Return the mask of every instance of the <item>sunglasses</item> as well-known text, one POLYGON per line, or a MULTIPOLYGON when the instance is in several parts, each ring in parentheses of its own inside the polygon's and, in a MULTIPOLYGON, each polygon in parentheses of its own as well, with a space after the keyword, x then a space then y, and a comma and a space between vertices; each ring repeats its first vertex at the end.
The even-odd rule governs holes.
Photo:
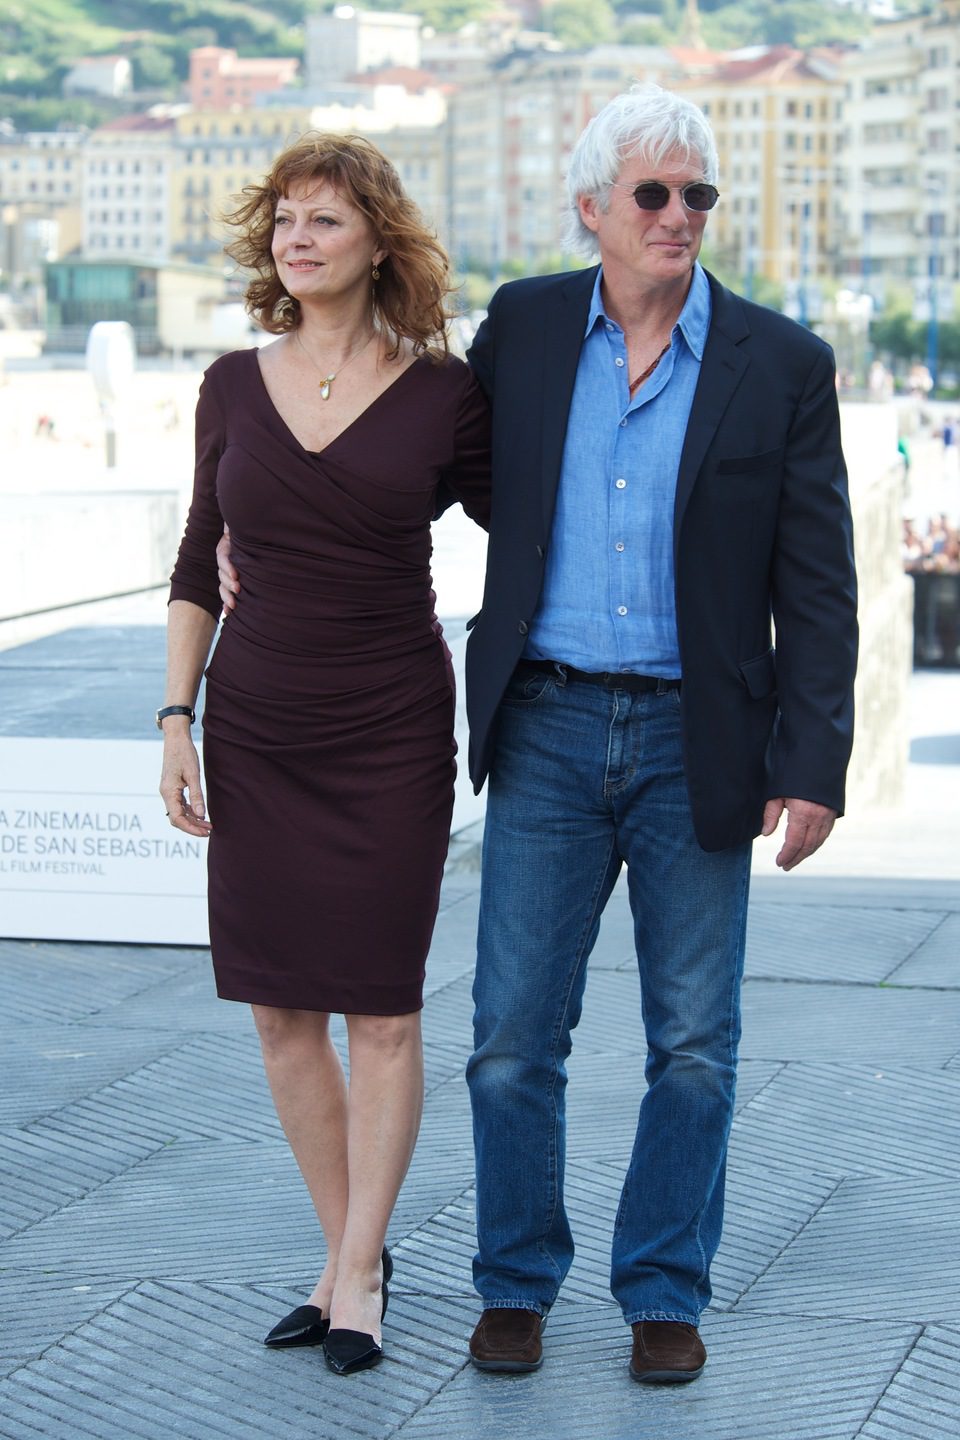
POLYGON ((635 202, 640 209, 646 211, 657 211, 666 207, 669 202, 671 189, 678 189, 684 206, 690 211, 703 212, 711 210, 716 204, 720 194, 715 186, 705 182, 693 182, 678 186, 669 186, 661 181, 642 182, 634 187, 621 184, 621 188, 631 189, 635 202))

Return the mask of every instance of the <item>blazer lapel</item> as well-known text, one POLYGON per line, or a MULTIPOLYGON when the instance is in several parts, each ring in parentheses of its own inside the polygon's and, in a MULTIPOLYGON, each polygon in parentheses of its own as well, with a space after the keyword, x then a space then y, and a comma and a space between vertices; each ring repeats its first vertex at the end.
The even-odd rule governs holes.
POLYGON ((568 420, 589 307, 598 267, 594 266, 567 279, 556 288, 544 317, 541 425, 541 475, 544 533, 548 533, 552 523, 568 420))
POLYGON ((712 313, 711 322, 682 450, 677 481, 674 523, 674 550, 676 554, 683 515, 707 449, 733 396, 749 364, 749 358, 739 346, 750 333, 744 309, 738 298, 708 274, 711 290, 712 313))

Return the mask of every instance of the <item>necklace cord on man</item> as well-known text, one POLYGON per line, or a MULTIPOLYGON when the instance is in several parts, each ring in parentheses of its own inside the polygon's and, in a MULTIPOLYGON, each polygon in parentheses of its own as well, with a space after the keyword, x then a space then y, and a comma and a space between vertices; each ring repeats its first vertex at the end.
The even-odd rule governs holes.
POLYGON ((660 363, 660 361, 670 348, 670 340, 644 371, 633 380, 629 381, 628 390, 629 395, 632 397, 639 386, 650 376, 660 363))

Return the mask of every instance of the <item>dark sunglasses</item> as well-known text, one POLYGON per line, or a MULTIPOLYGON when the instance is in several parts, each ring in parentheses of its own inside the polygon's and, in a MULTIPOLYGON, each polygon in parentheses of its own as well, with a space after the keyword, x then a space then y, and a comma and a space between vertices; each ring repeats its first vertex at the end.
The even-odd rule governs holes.
POLYGON ((638 207, 645 211, 657 211, 666 207, 669 201, 671 189, 679 189, 684 206, 690 211, 703 212, 711 210, 715 205, 719 197, 719 192, 715 186, 705 182, 693 182, 680 186, 669 186, 663 182, 650 181, 642 182, 635 187, 625 186, 621 187, 632 189, 633 197, 638 207))

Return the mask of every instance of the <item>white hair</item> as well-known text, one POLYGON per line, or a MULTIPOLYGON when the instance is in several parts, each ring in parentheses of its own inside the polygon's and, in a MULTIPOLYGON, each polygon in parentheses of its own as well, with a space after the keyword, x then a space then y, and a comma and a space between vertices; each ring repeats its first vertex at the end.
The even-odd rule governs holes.
POLYGON ((609 207, 611 189, 626 159, 641 156, 656 170, 669 158, 678 154, 686 161, 695 161, 707 183, 716 184, 719 166, 716 146, 709 123, 701 110, 689 100, 652 83, 636 84, 607 103, 586 126, 573 149, 566 176, 565 249, 591 257, 597 252, 597 238, 582 221, 578 203, 580 197, 592 197, 604 213, 609 207))

